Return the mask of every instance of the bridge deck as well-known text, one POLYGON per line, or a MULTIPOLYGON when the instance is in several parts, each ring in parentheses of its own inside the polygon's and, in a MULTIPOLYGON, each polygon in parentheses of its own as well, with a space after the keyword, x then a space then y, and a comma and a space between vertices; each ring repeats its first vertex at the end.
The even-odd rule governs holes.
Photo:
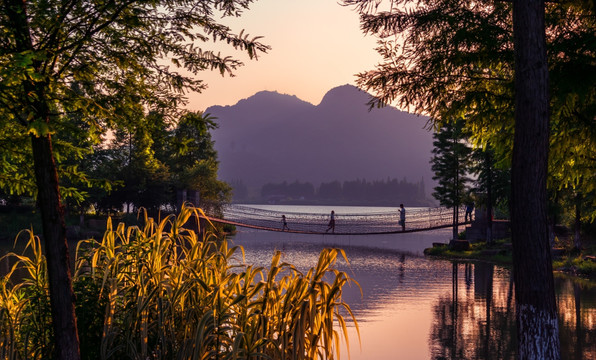
MULTIPOLYGON (((406 226, 404 231, 399 224, 399 212, 392 212, 361 214, 335 214, 335 231, 332 235, 366 235, 410 233, 444 228, 453 226, 453 213, 451 209, 441 208, 407 209, 406 226)), ((224 219, 210 218, 210 221, 261 230, 305 234, 332 234, 331 230, 327 233, 329 214, 297 213, 281 212, 254 208, 247 206, 233 205, 226 208, 224 212, 224 219), (282 230, 282 214, 286 215, 289 230, 282 230)), ((461 209, 459 216, 460 221, 458 225, 464 225, 470 223, 462 221, 466 213, 461 209)))

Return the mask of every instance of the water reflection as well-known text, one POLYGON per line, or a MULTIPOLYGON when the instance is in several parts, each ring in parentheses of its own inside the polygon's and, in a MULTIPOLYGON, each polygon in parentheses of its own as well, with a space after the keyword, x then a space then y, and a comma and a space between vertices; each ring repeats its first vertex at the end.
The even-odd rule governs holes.
MULTIPOLYGON (((505 269, 488 263, 460 264, 453 262, 452 267, 452 287, 451 294, 441 294, 433 308, 434 318, 430 339, 431 355, 433 359, 515 359, 516 333, 513 284, 511 274, 505 269), (473 294, 469 294, 470 272, 473 267, 473 278, 474 290, 473 294), (461 278, 462 271, 464 276, 463 282, 461 278)), ((562 357, 566 359, 596 359, 596 289, 587 283, 583 285, 563 276, 557 276, 555 280, 558 305, 562 357)))
POLYGON ((555 277, 555 282, 559 315, 561 349, 561 353, 564 354, 566 359, 596 359, 596 289, 595 284, 575 282, 563 276, 555 277))
MULTIPOLYGON (((420 255, 420 251, 415 248, 411 239, 404 239, 403 243, 393 240, 389 249, 376 246, 384 241, 363 238, 344 247, 351 265, 340 262, 339 266, 360 283, 363 292, 354 286, 345 289, 344 299, 352 308, 359 322, 362 346, 358 346, 355 330, 351 326, 351 359, 515 359, 516 337, 514 289, 510 269, 486 263, 462 263, 428 259, 420 255)), ((560 323, 561 354, 564 359, 596 359, 596 288, 593 284, 575 282, 568 278, 557 275, 555 282, 560 323)), ((310 242, 286 233, 268 237, 259 235, 237 236, 234 241, 245 248, 246 263, 267 268, 275 250, 283 251, 283 259, 305 270, 315 265, 321 249, 330 245, 332 236, 310 242)), ((8 264, 0 261, 0 276, 8 270, 8 264)), ((423 239, 423 247, 436 239, 423 239)), ((342 359, 348 359, 344 346, 342 359)))
MULTIPOLYGON (((359 320, 362 344, 361 350, 352 342, 351 359, 514 359, 516 346, 515 301, 512 275, 509 269, 487 263, 462 263, 428 259, 414 252, 358 246, 344 246, 351 266, 340 264, 341 268, 351 274, 362 286, 363 295, 355 288, 346 289, 345 300, 351 306, 359 320)), ((568 278, 557 277, 555 281, 559 307, 562 354, 563 359, 596 359, 596 290, 592 287, 575 283, 568 278)), ((247 263, 263 261, 260 265, 266 265, 275 249, 284 251, 284 260, 305 268, 315 265, 319 250, 325 245, 283 240, 276 242, 243 241, 241 237, 236 242, 246 248, 247 263)), ((356 333, 352 330, 352 338, 356 340, 356 333)))
POLYGON ((455 261, 452 265, 452 287, 451 294, 441 294, 433 308, 434 317, 430 340, 432 359, 515 359, 515 322, 513 304, 513 290, 511 277, 506 270, 495 277, 495 270, 503 270, 496 269, 494 265, 485 263, 468 263, 460 264, 455 261), (464 276, 463 281, 459 279, 462 272, 464 276))

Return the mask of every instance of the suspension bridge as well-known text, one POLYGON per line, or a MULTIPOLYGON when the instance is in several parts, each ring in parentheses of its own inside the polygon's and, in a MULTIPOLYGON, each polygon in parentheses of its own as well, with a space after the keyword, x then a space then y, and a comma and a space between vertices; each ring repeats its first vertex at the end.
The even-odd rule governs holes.
MULTIPOLYGON (((286 212, 262 209, 241 205, 230 205, 225 208, 223 219, 208 217, 210 221, 214 222, 267 231, 307 234, 360 235, 393 234, 408 233, 426 231, 449 227, 453 226, 453 210, 441 207, 433 208, 412 208, 406 209, 405 231, 399 223, 399 213, 397 207, 395 211, 373 212, 362 214, 335 214, 335 229, 327 231, 330 218, 330 214, 286 212), (282 214, 286 217, 288 229, 283 229, 282 214)), ((465 209, 459 209, 459 225, 465 225, 471 223, 463 221, 465 214, 465 209)))

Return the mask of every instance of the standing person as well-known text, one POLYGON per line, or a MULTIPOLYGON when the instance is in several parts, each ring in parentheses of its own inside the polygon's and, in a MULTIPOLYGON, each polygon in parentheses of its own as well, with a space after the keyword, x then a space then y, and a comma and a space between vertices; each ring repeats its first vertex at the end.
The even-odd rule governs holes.
POLYGON ((402 231, 405 231, 406 212, 406 211, 403 204, 400 204, 400 208, 399 210, 400 216, 399 225, 403 226, 402 227, 402 231))
POLYGON ((471 222, 472 220, 472 212, 474 208, 474 203, 473 201, 469 201, 467 204, 465 214, 465 222, 468 222, 468 215, 471 222))
POLYGON ((332 210, 330 215, 330 219, 327 230, 325 231, 327 232, 330 230, 332 230, 332 233, 334 233, 335 225, 335 214, 333 210, 332 210))
POLYGON ((282 216, 282 231, 288 230, 288 231, 290 230, 287 224, 287 222, 285 214, 283 215, 282 216))

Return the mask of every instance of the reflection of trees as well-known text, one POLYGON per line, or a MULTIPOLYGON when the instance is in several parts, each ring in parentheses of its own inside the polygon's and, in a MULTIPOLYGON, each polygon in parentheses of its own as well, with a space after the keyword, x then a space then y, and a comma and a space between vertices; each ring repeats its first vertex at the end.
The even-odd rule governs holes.
POLYGON ((555 284, 558 307, 561 349, 561 353, 568 359, 596 359, 596 287, 580 283, 567 278, 555 278, 555 284))
MULTIPOLYGON (((495 273, 495 265, 483 263, 463 265, 464 281, 459 281, 461 264, 453 263, 451 294, 446 294, 439 298, 433 308, 434 318, 430 336, 430 346, 433 359, 515 359, 516 344, 516 328, 512 278, 508 272, 495 273), (469 289, 471 280, 470 267, 473 267, 473 295, 462 289, 469 289)), ((556 278, 555 284, 556 288, 560 327, 561 353, 565 359, 596 359, 596 303, 596 287, 573 281, 567 278, 556 278)))
POLYGON ((513 359, 515 355, 515 313, 511 307, 512 302, 508 301, 511 296, 512 289, 509 285, 510 277, 506 274, 500 274, 499 281, 494 282, 494 265, 482 263, 464 266, 464 283, 460 284, 458 280, 459 272, 459 263, 453 263, 451 295, 441 296, 433 309, 435 318, 432 327, 430 337, 431 352, 433 359, 513 359), (470 289, 472 266, 474 290, 473 295, 467 291, 460 292, 460 285, 470 289))

